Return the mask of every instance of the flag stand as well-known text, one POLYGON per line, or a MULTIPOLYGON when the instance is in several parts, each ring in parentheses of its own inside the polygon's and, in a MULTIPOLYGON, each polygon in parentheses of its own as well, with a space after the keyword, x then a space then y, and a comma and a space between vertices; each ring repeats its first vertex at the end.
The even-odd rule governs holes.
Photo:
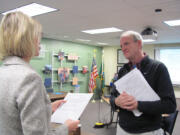
POLYGON ((97 122, 95 123, 94 128, 102 128, 106 125, 100 121, 100 102, 101 103, 103 102, 101 100, 103 99, 100 100, 99 101, 98 114, 98 118, 99 122, 97 122))
POLYGON ((94 99, 90 102, 95 103, 96 101, 94 99))
POLYGON ((100 110, 100 104, 104 102, 102 98, 104 91, 104 68, 103 64, 104 56, 104 50, 102 50, 102 61, 101 70, 99 74, 100 76, 99 77, 101 81, 101 91, 99 93, 100 100, 99 100, 98 115, 98 121, 100 122, 96 122, 94 126, 94 128, 102 128, 107 124, 102 123, 100 119, 100 113, 101 115, 100 110))
POLYGON ((102 98, 101 98, 100 102, 103 103, 104 102, 102 98))
POLYGON ((93 92, 93 100, 92 98, 91 102, 94 103, 96 102, 94 98, 94 90, 93 92))
MULTIPOLYGON (((104 102, 102 98, 103 91, 103 88, 101 89, 102 91, 100 92, 99 93, 99 97, 100 97, 99 101, 98 112, 98 122, 95 123, 94 128, 103 128, 106 124, 101 122, 100 117, 101 112, 100 111, 100 104, 104 102)), ((102 85, 102 84, 101 83, 101 85, 102 85)))

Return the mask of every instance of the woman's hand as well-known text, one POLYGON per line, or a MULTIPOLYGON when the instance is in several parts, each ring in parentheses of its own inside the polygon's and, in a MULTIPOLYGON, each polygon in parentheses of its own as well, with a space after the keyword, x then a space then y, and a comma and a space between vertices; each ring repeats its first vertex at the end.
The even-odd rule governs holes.
POLYGON ((66 102, 65 100, 58 100, 52 103, 51 102, 52 109, 53 114, 59 106, 66 102))
POLYGON ((65 125, 67 126, 69 131, 74 131, 78 128, 78 124, 81 122, 78 120, 74 120, 76 121, 69 119, 65 121, 65 125))

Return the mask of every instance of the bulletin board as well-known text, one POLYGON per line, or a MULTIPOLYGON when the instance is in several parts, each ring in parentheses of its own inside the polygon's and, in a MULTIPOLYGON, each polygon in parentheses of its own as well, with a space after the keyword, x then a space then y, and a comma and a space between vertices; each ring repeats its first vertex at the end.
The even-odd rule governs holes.
POLYGON ((125 58, 121 49, 118 49, 117 52, 117 64, 123 64, 128 62, 129 61, 125 58))

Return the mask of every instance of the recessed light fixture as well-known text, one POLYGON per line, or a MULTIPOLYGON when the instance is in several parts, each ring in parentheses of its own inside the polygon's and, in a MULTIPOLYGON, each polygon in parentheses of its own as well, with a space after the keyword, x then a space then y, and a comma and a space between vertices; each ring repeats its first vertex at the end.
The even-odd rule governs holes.
POLYGON ((164 23, 168 24, 170 26, 180 26, 180 20, 170 20, 168 21, 164 21, 164 23))
POLYGON ((30 16, 34 16, 42 14, 51 12, 56 11, 59 9, 52 8, 45 6, 35 3, 31 3, 33 4, 26 5, 12 10, 7 11, 1 14, 3 14, 4 15, 11 12, 20 11, 24 13, 25 14, 29 15, 30 16))
POLYGON ((76 39, 76 40, 84 42, 90 42, 92 40, 82 39, 76 39))
POLYGON ((106 28, 98 29, 86 30, 82 31, 82 32, 90 34, 97 34, 106 33, 115 32, 119 32, 123 30, 113 27, 109 28, 106 28))

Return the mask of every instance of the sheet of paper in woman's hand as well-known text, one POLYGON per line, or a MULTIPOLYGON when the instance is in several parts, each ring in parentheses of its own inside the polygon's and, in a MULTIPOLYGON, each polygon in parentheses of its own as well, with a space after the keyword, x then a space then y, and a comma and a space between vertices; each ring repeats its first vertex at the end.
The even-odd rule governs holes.
POLYGON ((66 103, 65 103, 56 110, 53 114, 51 118, 51 122, 57 123, 61 123, 64 124, 64 123, 67 119, 78 120, 86 107, 90 100, 93 94, 91 93, 68 93, 65 98, 64 100, 66 100, 66 103))

